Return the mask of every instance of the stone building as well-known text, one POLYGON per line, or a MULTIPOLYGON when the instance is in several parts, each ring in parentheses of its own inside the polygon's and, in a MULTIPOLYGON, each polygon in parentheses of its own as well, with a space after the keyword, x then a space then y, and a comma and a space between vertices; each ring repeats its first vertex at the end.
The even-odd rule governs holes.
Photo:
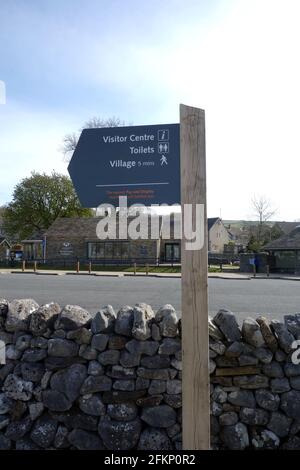
POLYGON ((273 270, 279 272, 287 272, 291 273, 300 274, 300 227, 299 223, 292 231, 273 241, 267 244, 264 248, 264 250, 273 255, 275 259, 275 264, 273 270))

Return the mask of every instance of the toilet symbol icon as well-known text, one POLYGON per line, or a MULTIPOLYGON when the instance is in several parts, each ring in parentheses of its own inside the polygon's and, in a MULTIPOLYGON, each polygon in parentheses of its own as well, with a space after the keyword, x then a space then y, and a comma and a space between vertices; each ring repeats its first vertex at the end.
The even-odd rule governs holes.
POLYGON ((158 145, 158 151, 160 154, 165 153, 169 153, 169 143, 161 142, 159 142, 158 145))

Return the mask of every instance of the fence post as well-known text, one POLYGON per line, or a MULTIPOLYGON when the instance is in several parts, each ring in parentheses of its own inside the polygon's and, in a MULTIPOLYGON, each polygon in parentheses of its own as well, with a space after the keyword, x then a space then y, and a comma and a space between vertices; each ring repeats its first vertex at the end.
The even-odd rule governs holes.
POLYGON ((80 261, 77 261, 76 272, 79 273, 80 269, 80 261))
POLYGON ((183 409, 183 450, 208 450, 210 446, 210 406, 209 383, 209 355, 207 273, 208 253, 207 249, 206 210, 206 167, 205 144, 205 111, 180 104, 180 155, 181 177, 181 205, 184 222, 186 204, 191 204, 194 213, 198 204, 203 205, 204 211, 203 229, 204 233, 204 243, 200 249, 187 250, 184 230, 182 240, 182 342, 183 362, 183 380, 182 387, 183 409))
POLYGON ((91 274, 92 270, 92 263, 93 262, 89 261, 89 274, 91 274))
POLYGON ((268 264, 266 267, 267 273, 267 277, 269 277, 270 273, 270 267, 268 264))
POLYGON ((257 265, 253 264, 253 274, 255 278, 256 276, 256 266, 257 265))
POLYGON ((149 265, 150 264, 146 263, 146 275, 150 274, 149 273, 149 265))
POLYGON ((34 273, 38 272, 37 271, 37 261, 34 261, 34 273))
POLYGON ((24 259, 22 262, 22 272, 24 272, 26 268, 26 262, 24 259))
POLYGON ((136 261, 134 264, 134 275, 136 275, 136 269, 137 265, 136 267, 136 261))

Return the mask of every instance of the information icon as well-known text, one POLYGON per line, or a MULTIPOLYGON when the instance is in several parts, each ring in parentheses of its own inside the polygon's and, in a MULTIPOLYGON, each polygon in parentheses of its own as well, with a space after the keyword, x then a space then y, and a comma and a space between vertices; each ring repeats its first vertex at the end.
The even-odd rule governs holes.
POLYGON ((167 129, 163 130, 159 130, 158 133, 158 141, 169 141, 169 130, 167 129))

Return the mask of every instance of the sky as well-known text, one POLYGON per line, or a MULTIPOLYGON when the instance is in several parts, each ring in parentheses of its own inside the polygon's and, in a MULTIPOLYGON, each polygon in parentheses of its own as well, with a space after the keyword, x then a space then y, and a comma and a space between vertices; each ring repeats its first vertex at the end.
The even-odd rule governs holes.
POLYGON ((6 87, 6 104, 2 104, 0 82, 0 161, 1 167, 0 205, 10 201, 14 187, 22 178, 29 176, 32 170, 49 173, 53 170, 67 174, 67 166, 61 151, 62 140, 65 134, 76 131, 91 117, 98 116, 104 119, 115 116, 133 125, 172 123, 179 122, 179 103, 205 109, 206 119, 207 186, 208 216, 220 216, 224 219, 253 219, 252 197, 264 195, 276 210, 275 220, 300 220, 298 200, 300 141, 299 137, 300 83, 299 45, 300 41, 300 0, 158 0, 31 0, 0 0, 0 79, 6 87))

